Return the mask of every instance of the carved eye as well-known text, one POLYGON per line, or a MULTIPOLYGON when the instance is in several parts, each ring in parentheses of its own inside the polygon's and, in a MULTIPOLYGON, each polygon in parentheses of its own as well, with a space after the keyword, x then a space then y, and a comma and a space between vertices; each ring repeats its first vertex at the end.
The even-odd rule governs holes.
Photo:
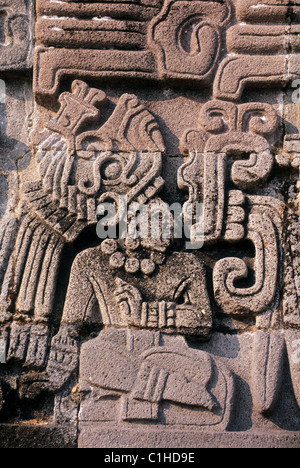
POLYGON ((186 305, 190 304, 190 300, 187 292, 185 291, 184 290, 178 298, 177 297, 176 303, 179 305, 186 305))
POLYGON ((122 173, 123 168, 121 163, 118 161, 113 160, 113 161, 106 162, 103 166, 101 170, 101 175, 103 180, 106 181, 114 181, 120 177, 122 173))
POLYGON ((178 43, 182 51, 190 55, 195 56, 202 52, 202 48, 215 50, 218 45, 218 35, 213 26, 203 21, 203 16, 194 16, 184 23, 180 28, 178 32, 178 43))
POLYGON ((175 292, 174 295, 173 301, 178 305, 187 305, 191 304, 191 302, 188 291, 188 287, 190 284, 190 279, 186 279, 180 283, 175 292))

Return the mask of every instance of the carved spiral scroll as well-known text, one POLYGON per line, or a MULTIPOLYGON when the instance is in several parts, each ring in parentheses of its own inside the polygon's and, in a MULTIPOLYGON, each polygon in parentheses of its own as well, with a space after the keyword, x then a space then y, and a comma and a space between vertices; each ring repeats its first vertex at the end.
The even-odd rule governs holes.
POLYGON ((234 163, 232 169, 232 178, 235 184, 240 188, 247 190, 254 188, 258 185, 264 183, 270 174, 273 167, 274 162, 274 158, 269 149, 265 151, 260 153, 251 153, 248 160, 240 160, 234 163))
POLYGON ((278 252, 276 234, 275 229, 271 220, 268 216, 260 214, 252 214, 249 216, 248 235, 248 239, 252 241, 255 247, 256 252, 255 263, 255 284, 248 288, 241 288, 236 285, 237 281, 244 279, 248 277, 248 268, 245 262, 238 258, 225 258, 216 263, 213 274, 214 291, 216 300, 226 314, 235 315, 247 314, 250 315, 255 315, 267 310, 274 300, 276 291, 276 287, 278 267, 278 252))

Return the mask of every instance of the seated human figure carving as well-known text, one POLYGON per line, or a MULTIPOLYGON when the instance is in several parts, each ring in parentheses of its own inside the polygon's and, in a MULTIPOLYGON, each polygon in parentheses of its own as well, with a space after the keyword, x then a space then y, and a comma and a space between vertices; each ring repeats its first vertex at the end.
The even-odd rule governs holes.
POLYGON ((137 419, 158 422, 160 405, 167 402, 187 408, 197 408, 209 413, 215 423, 220 423, 227 408, 228 392, 232 385, 230 373, 217 366, 215 361, 208 353, 190 350, 184 339, 173 335, 194 336, 201 339, 208 339, 212 326, 212 312, 207 290, 204 264, 192 253, 168 252, 169 240, 161 238, 139 240, 128 237, 124 239, 106 239, 98 246, 84 251, 77 256, 73 264, 60 329, 52 341, 49 361, 44 373, 34 375, 30 374, 22 378, 22 396, 32 398, 44 390, 58 392, 65 386, 77 370, 80 361, 79 380, 81 389, 86 392, 87 383, 100 397, 107 392, 117 396, 121 402, 121 420, 137 419), (81 345, 79 337, 82 326, 92 321, 104 326, 98 337, 81 345), (138 342, 138 347, 129 343, 138 342), (127 337, 123 344, 124 332, 127 337))
POLYGON ((184 339, 168 335, 196 336, 200 338, 207 338, 212 326, 212 314, 206 287, 205 272, 202 262, 192 254, 175 252, 165 257, 164 264, 161 256, 154 272, 149 274, 128 272, 129 260, 146 261, 139 255, 145 255, 145 251, 115 251, 112 255, 124 255, 124 265, 114 266, 107 259, 108 245, 111 253, 121 244, 110 240, 97 247, 85 251, 78 255, 73 264, 60 330, 52 342, 49 362, 44 374, 23 377, 23 396, 32 397, 44 389, 57 392, 65 385, 80 364, 79 378, 81 390, 97 392, 99 399, 106 393, 116 395, 121 401, 121 420, 137 419, 158 422, 159 407, 165 401, 188 408, 198 408, 211 414, 216 423, 222 421, 229 392, 232 384, 230 375, 220 367, 216 369, 216 362, 208 353, 190 350, 184 339), (97 337, 85 343, 80 348, 78 338, 82 324, 98 320, 104 328, 97 337), (217 386, 215 380, 219 374, 217 386), (212 391, 216 385, 217 392, 212 391))
MULTIPOLYGON (((66 330, 78 329, 98 311, 99 315, 99 321, 106 329, 110 327, 159 330, 169 334, 179 333, 185 335, 208 336, 212 325, 212 315, 206 287, 204 266, 193 254, 181 253, 173 253, 166 258, 164 264, 156 266, 156 271, 149 275, 143 274, 136 275, 129 272, 130 263, 151 264, 151 260, 139 258, 139 252, 115 252, 111 257, 117 253, 120 257, 124 256, 125 267, 112 265, 108 260, 104 241, 103 245, 83 252, 76 258, 73 266, 59 335, 53 341, 54 348, 61 338, 63 342, 71 344, 70 348, 77 349, 75 342, 72 338, 72 332, 66 334, 66 330), (125 261, 125 254, 129 255, 125 261)), ((59 379, 59 386, 63 385, 64 379, 59 379)), ((50 358, 50 367, 54 365, 54 360, 50 358)), ((113 240, 116 250, 118 243, 113 240)))

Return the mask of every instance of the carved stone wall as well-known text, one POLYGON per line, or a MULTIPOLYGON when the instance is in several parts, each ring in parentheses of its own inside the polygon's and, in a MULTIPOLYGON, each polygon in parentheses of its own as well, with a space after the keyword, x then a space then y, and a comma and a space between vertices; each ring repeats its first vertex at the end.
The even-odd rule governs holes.
POLYGON ((268 447, 300 447, 300 118, 300 5, 298 0, 116 0, 92 1, 0 0, 0 447, 268 447), (105 227, 115 235, 103 236, 102 221, 111 206, 115 210, 105 227), (158 213, 156 231, 146 223, 155 209, 158 213), (170 236, 163 235, 167 216, 170 236))

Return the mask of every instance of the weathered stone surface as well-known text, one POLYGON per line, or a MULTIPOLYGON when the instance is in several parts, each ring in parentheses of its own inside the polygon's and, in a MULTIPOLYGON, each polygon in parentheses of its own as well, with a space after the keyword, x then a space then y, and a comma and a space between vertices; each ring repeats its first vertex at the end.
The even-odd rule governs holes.
POLYGON ((300 447, 300 230, 299 50, 300 2, 285 0, 192 0, 64 1, 37 0, 35 16, 32 3, 13 0, 0 1, 0 447, 203 447, 300 447))
POLYGON ((271 411, 276 403, 282 385, 283 371, 284 341, 285 343, 283 333, 274 332, 270 334, 262 331, 258 331, 254 339, 254 344, 252 368, 252 376, 254 400, 256 407, 263 413, 271 411))
POLYGON ((44 448, 76 448, 77 445, 76 440, 76 433, 72 427, 59 427, 51 426, 47 427, 38 425, 34 426, 30 425, 26 427, 15 425, 8 425, 0 424, 1 435, 0 448, 21 448, 26 449, 31 448, 35 448, 39 449, 44 448))
POLYGON ((94 424, 80 424, 81 436, 79 440, 79 448, 113 448, 117 447, 124 448, 139 448, 141 439, 143 442, 143 448, 149 448, 168 449, 187 448, 194 449, 198 447, 205 448, 283 448, 299 448, 299 433, 293 433, 289 435, 283 435, 276 433, 271 434, 230 432, 221 434, 183 431, 173 431, 170 438, 170 431, 134 429, 128 428, 121 430, 115 427, 98 426, 94 424))
POLYGON ((33 7, 33 2, 25 0, 1 0, 0 5, 0 72, 14 71, 23 72, 33 67, 32 66, 33 38, 33 20, 34 16, 33 7))
POLYGON ((76 3, 68 3, 59 9, 49 1, 38 1, 37 41, 42 47, 37 49, 35 59, 38 64, 35 80, 37 95, 47 94, 52 95, 56 93, 61 78, 66 75, 83 76, 87 70, 90 75, 97 79, 114 75, 135 78, 170 79, 194 79, 201 83, 207 81, 216 67, 221 52, 222 36, 232 15, 232 7, 231 2, 209 3, 209 10, 205 1, 166 0, 162 5, 161 1, 148 2, 144 1, 137 4, 133 1, 126 5, 119 7, 103 2, 89 3, 85 12, 80 11, 76 3), (47 62, 49 73, 48 78, 42 69, 47 62), (81 50, 73 51, 76 46, 81 50))
POLYGON ((202 1, 166 0, 159 15, 154 18, 149 26, 148 42, 155 55, 158 69, 159 76, 165 78, 186 78, 204 81, 210 78, 215 68, 221 53, 221 40, 224 27, 228 24, 232 14, 231 4, 225 1, 218 3, 210 2, 209 6, 202 1))
POLYGON ((299 333, 294 330, 290 330, 286 332, 286 340, 288 353, 290 364, 291 377, 292 379, 295 394, 298 404, 299 404, 300 395, 299 391, 300 373, 300 369, 299 346, 299 333))
POLYGON ((192 352, 181 339, 175 338, 169 339, 153 332, 118 332, 103 333, 82 348, 80 363, 80 388, 87 393, 82 403, 79 417, 80 421, 129 421, 154 423, 166 425, 196 426, 205 427, 210 426, 226 428, 230 420, 233 398, 233 377, 228 369, 217 362, 206 353, 192 352), (109 358, 112 364, 111 368, 104 372, 101 363, 109 358), (109 395, 112 400, 111 409, 104 401, 109 395), (180 409, 177 405, 184 405, 180 409))

